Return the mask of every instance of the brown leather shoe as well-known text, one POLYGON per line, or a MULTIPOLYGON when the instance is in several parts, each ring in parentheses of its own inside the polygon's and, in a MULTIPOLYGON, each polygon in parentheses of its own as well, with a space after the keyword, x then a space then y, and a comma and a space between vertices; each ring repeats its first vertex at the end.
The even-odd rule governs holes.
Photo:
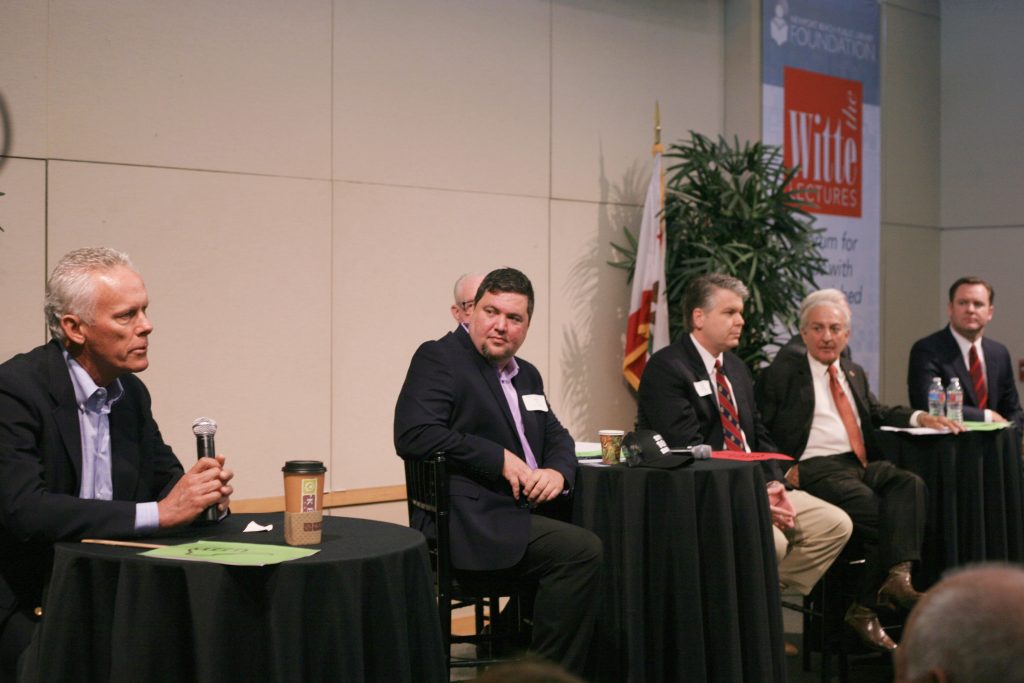
POLYGON ((922 597, 922 593, 915 590, 912 584, 910 574, 911 562, 902 562, 890 568, 888 576, 880 588, 877 595, 877 603, 881 606, 887 605, 894 608, 898 604, 908 609, 912 608, 922 597))
POLYGON ((854 602, 847 611, 845 617, 845 622, 856 632, 863 642, 876 649, 891 653, 897 649, 897 645, 885 632, 879 621, 876 613, 869 608, 854 602))

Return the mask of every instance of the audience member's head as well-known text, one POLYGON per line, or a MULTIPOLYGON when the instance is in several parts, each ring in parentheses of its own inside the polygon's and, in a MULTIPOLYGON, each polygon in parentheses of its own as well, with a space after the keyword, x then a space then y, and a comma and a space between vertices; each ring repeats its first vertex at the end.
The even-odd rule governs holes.
POLYGON ((454 301, 451 307, 451 314, 458 324, 467 323, 474 307, 477 291, 484 276, 473 273, 468 273, 459 277, 456 281, 453 289, 454 301))
POLYGON ((937 682, 952 683, 1011 683, 1024 680, 1024 568, 1000 564, 986 564, 973 566, 949 575, 932 588, 912 611, 895 657, 895 680, 899 683, 937 682))
POLYGON ((482 675, 474 680, 480 683, 584 683, 581 679, 568 672, 560 666, 542 659, 526 659, 515 662, 499 665, 488 670, 482 675))

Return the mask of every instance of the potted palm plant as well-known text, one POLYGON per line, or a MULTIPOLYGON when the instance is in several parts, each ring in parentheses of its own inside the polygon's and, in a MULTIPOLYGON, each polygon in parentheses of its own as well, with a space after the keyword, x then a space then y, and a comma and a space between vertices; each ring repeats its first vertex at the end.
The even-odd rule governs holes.
MULTIPOLYGON (((745 329, 737 353, 755 372, 766 363, 770 350, 785 343, 796 330, 798 304, 814 285, 814 276, 825 273, 826 260, 820 252, 819 235, 824 231, 814 227, 814 217, 805 209, 807 202, 788 186, 798 169, 784 167, 781 148, 757 142, 728 142, 721 136, 716 140, 691 131, 690 139, 671 144, 665 155, 666 171, 665 203, 666 249, 665 270, 672 340, 685 331, 680 299, 687 284, 696 275, 716 271, 735 276, 746 284, 751 294, 744 311, 745 329)), ((612 244, 619 258, 609 264, 627 270, 632 278, 636 254, 636 237, 625 227, 626 244, 612 244)))

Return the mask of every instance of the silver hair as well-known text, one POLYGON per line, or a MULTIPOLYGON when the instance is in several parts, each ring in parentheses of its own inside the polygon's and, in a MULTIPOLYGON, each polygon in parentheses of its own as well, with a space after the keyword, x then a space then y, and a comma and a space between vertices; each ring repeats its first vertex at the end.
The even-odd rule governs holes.
POLYGON ((975 683, 1006 683, 1012 680, 1021 680, 1020 675, 1024 668, 1024 649, 1020 645, 1024 638, 1024 571, 1015 566, 992 563, 968 567, 951 574, 930 590, 925 599, 913 612, 911 621, 901 641, 898 656, 903 658, 904 672, 906 680, 916 680, 936 668, 941 669, 949 681, 971 681, 975 683))
POLYGON ((713 299, 717 289, 723 289, 733 292, 745 302, 749 296, 749 290, 740 280, 732 276, 720 273, 712 273, 699 276, 691 280, 684 291, 683 298, 684 318, 687 331, 693 332, 693 311, 697 309, 708 310, 713 306, 713 299))
POLYGON ((799 325, 801 330, 806 328, 808 318, 812 310, 821 306, 830 306, 836 309, 844 320, 845 327, 848 331, 851 326, 851 310, 845 295, 841 290, 829 288, 813 292, 803 299, 799 311, 799 325))
POLYGON ((74 250, 63 256, 51 273, 46 285, 44 312, 47 325, 52 337, 63 343, 66 339, 61 324, 61 318, 68 314, 79 315, 86 323, 92 323, 95 310, 95 284, 91 275, 98 271, 105 271, 121 266, 135 270, 128 254, 106 247, 91 247, 74 250))
MULTIPOLYGON (((460 287, 467 279, 476 278, 482 278, 483 276, 477 273, 465 273, 456 280, 453 287, 453 298, 456 305, 460 304, 460 287)), ((473 297, 475 298, 476 293, 474 290, 473 297)))

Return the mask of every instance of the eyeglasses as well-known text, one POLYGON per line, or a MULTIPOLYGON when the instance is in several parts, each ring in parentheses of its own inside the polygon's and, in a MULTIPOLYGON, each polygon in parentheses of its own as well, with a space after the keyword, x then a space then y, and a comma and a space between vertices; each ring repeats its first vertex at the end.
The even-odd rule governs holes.
POLYGON ((475 300, 472 299, 463 301, 455 303, 461 309, 466 312, 473 308, 475 304, 475 300))

